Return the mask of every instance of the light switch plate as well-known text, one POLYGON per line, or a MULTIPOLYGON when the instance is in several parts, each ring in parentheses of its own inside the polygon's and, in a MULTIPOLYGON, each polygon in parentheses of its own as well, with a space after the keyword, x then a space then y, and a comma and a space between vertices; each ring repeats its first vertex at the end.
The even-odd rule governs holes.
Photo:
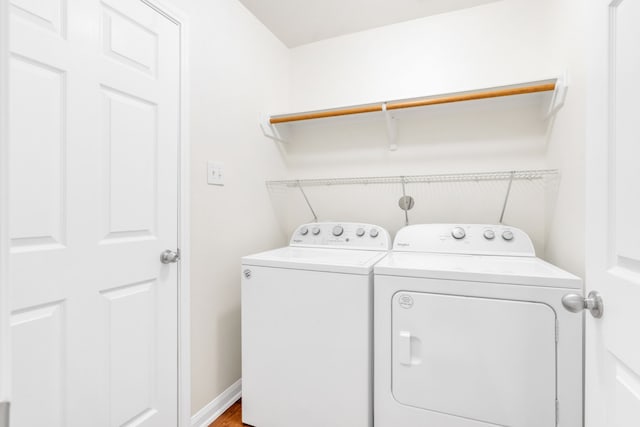
POLYGON ((208 184, 213 185, 217 185, 222 186, 224 185, 223 172, 223 163, 219 162, 207 162, 207 180, 208 184))

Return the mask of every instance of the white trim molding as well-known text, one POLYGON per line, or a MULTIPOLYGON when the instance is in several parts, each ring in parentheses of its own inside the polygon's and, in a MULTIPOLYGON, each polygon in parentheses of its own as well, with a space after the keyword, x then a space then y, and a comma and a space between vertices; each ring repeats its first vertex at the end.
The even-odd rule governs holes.
POLYGON ((207 427, 219 417, 241 397, 242 384, 242 380, 239 379, 221 394, 191 417, 191 427, 207 427))
POLYGON ((10 305, 9 298, 10 294, 9 287, 9 211, 8 207, 9 197, 9 139, 8 127, 9 123, 8 111, 9 65, 9 0, 0 0, 0 401, 9 400, 11 396, 11 373, 10 305))

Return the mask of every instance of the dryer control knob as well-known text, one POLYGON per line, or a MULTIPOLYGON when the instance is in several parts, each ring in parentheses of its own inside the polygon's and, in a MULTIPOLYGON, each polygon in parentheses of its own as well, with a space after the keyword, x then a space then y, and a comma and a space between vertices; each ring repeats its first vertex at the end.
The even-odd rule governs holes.
POLYGON ((461 227, 455 227, 452 231, 451 233, 452 237, 459 240, 464 238, 466 234, 464 229, 461 227))
POLYGON ((307 227, 302 227, 300 230, 300 234, 304 236, 308 234, 308 230, 309 231, 307 227))
POLYGON ((514 236, 513 232, 509 230, 505 230, 502 234, 502 238, 506 241, 511 241, 514 237, 514 236))
POLYGON ((313 235, 317 235, 320 234, 320 230, 321 231, 319 227, 313 227, 312 230, 313 235))
POLYGON ((332 234, 337 237, 342 235, 344 231, 343 227, 339 225, 338 225, 334 227, 332 231, 332 234))
POLYGON ((375 238, 379 235, 379 231, 377 229, 373 228, 372 228, 369 233, 370 237, 375 238))
POLYGON ((488 229, 484 231, 483 235, 485 239, 489 240, 493 240, 495 237, 495 232, 492 230, 488 229))
POLYGON ((365 233, 365 232, 364 228, 358 228, 356 231, 356 235, 359 237, 363 237, 365 233))

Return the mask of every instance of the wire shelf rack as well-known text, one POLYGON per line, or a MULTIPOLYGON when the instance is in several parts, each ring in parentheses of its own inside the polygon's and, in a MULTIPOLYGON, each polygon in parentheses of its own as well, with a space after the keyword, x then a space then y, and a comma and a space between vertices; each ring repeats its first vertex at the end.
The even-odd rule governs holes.
POLYGON ((560 172, 555 169, 542 169, 540 170, 521 170, 472 173, 434 174, 424 175, 390 176, 368 177, 323 178, 292 180, 274 180, 265 182, 268 187, 303 187, 345 185, 389 184, 428 183, 457 182, 490 181, 515 180, 537 180, 558 177, 560 172))

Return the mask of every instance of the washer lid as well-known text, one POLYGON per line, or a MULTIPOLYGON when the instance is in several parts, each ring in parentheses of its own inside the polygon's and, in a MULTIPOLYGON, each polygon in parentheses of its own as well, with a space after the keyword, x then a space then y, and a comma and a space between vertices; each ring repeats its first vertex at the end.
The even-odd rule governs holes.
POLYGON ((582 289, 581 279, 538 258, 532 257, 493 256, 475 255, 443 254, 414 253, 407 252, 392 252, 375 266, 375 274, 379 275, 441 279, 537 286, 582 289))
POLYGON ((321 271, 355 274, 368 274, 373 270, 373 266, 387 255, 386 251, 331 249, 294 247, 285 247, 248 256, 242 258, 242 265, 248 265, 295 269, 321 271))

